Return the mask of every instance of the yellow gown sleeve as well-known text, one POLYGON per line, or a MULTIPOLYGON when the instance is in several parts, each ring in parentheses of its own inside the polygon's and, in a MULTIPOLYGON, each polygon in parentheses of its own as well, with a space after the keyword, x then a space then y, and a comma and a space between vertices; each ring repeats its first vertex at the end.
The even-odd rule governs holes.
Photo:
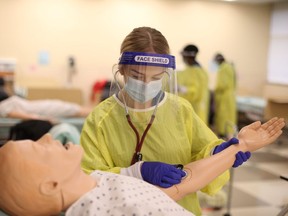
POLYGON ((121 167, 115 167, 113 160, 110 155, 106 145, 105 144, 104 137, 101 129, 95 121, 95 109, 87 118, 83 127, 81 134, 81 139, 80 143, 84 151, 84 155, 81 164, 83 171, 89 174, 95 170, 103 170, 115 173, 120 173, 121 167))

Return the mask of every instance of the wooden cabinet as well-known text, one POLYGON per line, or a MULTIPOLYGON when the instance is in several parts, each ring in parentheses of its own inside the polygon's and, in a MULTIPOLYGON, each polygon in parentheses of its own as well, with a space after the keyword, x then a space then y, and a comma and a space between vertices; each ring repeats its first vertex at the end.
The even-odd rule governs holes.
POLYGON ((265 111, 265 119, 269 119, 275 117, 280 117, 284 118, 287 123, 288 119, 288 99, 287 101, 283 101, 272 99, 268 99, 267 104, 265 111))
POLYGON ((279 117, 283 117, 287 123, 288 119, 288 85, 283 85, 269 84, 265 86, 265 90, 264 94, 267 100, 267 105, 265 111, 265 116, 264 114, 265 119, 269 119, 276 116, 279 117))
POLYGON ((26 94, 27 99, 31 100, 48 99, 59 99, 64 101, 76 103, 80 105, 83 105, 83 97, 82 90, 77 88, 54 88, 34 87, 30 87, 28 88, 27 89, 27 96, 26 94))

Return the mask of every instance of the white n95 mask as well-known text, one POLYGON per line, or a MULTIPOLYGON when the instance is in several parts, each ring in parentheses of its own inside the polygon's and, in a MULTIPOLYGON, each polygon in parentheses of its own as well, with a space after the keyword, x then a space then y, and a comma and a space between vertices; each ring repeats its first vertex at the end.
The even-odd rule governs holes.
POLYGON ((149 83, 145 83, 142 81, 134 79, 130 77, 128 77, 127 83, 126 83, 124 88, 131 98, 138 102, 143 103, 144 103, 152 99, 157 96, 157 94, 161 91, 162 87, 162 79, 161 79, 154 81, 150 81, 149 83))

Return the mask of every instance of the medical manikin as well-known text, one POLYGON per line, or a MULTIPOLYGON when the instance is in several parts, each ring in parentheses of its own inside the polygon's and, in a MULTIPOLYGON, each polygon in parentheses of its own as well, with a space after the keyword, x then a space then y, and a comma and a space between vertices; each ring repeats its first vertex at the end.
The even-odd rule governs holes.
POLYGON ((82 155, 82 148, 78 145, 69 144, 64 146, 59 142, 52 139, 49 134, 44 135, 41 139, 35 142, 29 140, 17 141, 10 141, 0 148, 0 208, 10 215, 27 216, 48 216, 55 215, 65 211, 67 216, 90 215, 110 215, 119 216, 124 214, 137 215, 145 215, 149 214, 156 215, 175 216, 194 215, 172 200, 178 200, 190 193, 197 191, 233 165, 238 152, 254 151, 274 142, 281 134, 285 123, 283 119, 274 118, 263 124, 256 122, 241 129, 238 137, 239 144, 232 145, 219 153, 208 158, 187 164, 183 169, 187 174, 181 183, 168 188, 158 188, 144 181, 131 177, 100 171, 96 171, 89 175, 85 174, 80 167, 80 163, 82 155))

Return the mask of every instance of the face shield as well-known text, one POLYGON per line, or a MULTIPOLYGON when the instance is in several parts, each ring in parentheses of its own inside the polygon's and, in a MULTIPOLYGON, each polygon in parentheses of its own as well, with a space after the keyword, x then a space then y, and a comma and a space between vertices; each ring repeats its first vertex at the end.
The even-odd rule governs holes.
MULTIPOLYGON (((160 54, 140 52, 124 52, 121 56, 117 65, 115 65, 113 69, 114 79, 111 85, 110 95, 115 94, 118 100, 124 105, 126 113, 129 114, 134 121, 148 123, 152 114, 155 114, 158 107, 165 102, 167 97, 171 98, 177 96, 177 83, 175 69, 175 57, 171 55, 160 54)), ((173 108, 175 105, 173 101, 173 108)))
POLYGON ((117 94, 118 97, 127 107, 137 109, 145 109, 153 107, 159 103, 167 93, 177 94, 177 84, 175 74, 175 60, 174 56, 161 54, 134 52, 124 52, 121 56, 118 65, 114 67, 113 71, 114 75, 114 81, 113 81, 110 94, 117 94))

